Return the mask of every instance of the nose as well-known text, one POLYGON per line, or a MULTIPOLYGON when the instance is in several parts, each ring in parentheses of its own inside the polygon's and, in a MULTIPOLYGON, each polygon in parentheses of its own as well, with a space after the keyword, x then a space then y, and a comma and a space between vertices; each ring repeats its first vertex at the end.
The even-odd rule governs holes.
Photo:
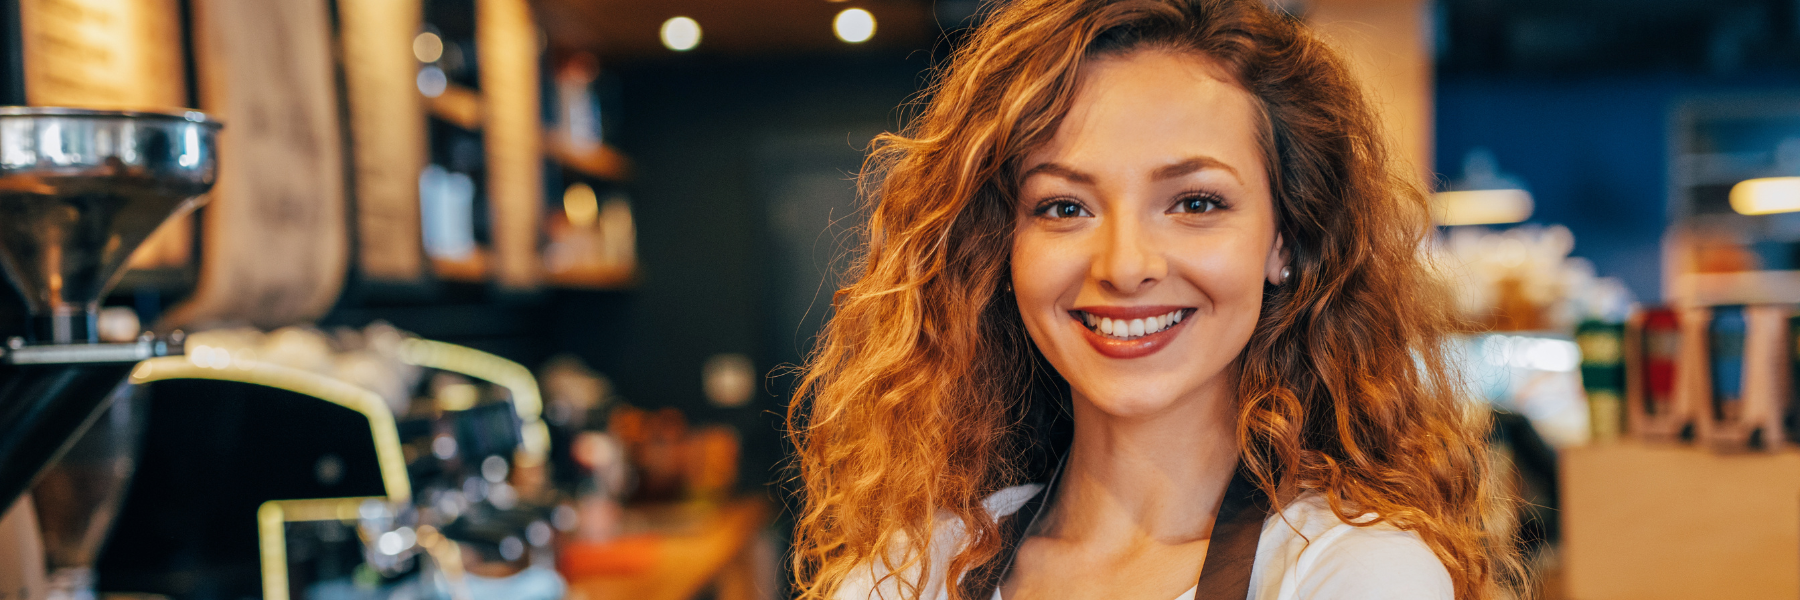
POLYGON ((1155 240, 1141 223, 1131 218, 1107 218, 1100 235, 1096 236, 1098 245, 1090 274, 1104 289, 1126 295, 1144 291, 1166 276, 1168 265, 1161 252, 1157 250, 1155 240))

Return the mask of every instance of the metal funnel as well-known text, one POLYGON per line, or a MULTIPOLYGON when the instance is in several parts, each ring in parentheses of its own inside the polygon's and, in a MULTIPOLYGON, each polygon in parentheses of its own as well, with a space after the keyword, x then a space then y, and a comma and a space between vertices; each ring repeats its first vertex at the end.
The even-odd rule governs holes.
POLYGON ((25 298, 30 315, 29 345, 9 344, 0 349, 0 506, 8 506, 84 431, 111 392, 138 360, 166 352, 163 343, 145 339, 136 344, 98 344, 95 319, 101 297, 117 281, 129 256, 159 225, 173 215, 190 210, 215 181, 217 170, 215 138, 220 125, 198 112, 164 113, 101 111, 62 108, 0 107, 0 267, 25 298))
POLYGON ((128 257, 154 230, 171 216, 191 210, 215 181, 217 170, 215 138, 220 125, 199 112, 167 113, 104 111, 62 108, 0 107, 0 267, 25 298, 32 322, 27 337, 33 343, 64 344, 97 341, 94 317, 103 294, 118 281, 128 257))

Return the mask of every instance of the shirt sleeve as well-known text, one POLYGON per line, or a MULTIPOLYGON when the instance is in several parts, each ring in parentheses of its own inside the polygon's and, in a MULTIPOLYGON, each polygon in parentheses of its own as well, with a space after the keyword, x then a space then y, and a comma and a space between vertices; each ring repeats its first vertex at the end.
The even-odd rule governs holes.
POLYGON ((1454 600, 1454 586, 1447 570, 1428 545, 1414 533, 1388 528, 1369 528, 1340 525, 1325 539, 1316 540, 1305 554, 1311 554, 1296 591, 1296 600, 1454 600))
MULTIPOLYGON (((909 597, 903 591, 906 582, 913 582, 919 575, 915 569, 891 577, 886 565, 876 563, 861 565, 850 573, 833 596, 833 600, 904 600, 909 597)), ((946 578, 947 566, 961 549, 964 542, 963 524, 946 512, 939 512, 936 532, 928 548, 931 560, 931 573, 918 597, 923 600, 948 600, 949 594, 946 578)), ((984 499, 984 506, 992 516, 1001 517, 1014 513, 1042 488, 1043 484, 1027 484, 1006 488, 984 499)), ((895 543, 903 547, 906 542, 903 534, 895 543)))

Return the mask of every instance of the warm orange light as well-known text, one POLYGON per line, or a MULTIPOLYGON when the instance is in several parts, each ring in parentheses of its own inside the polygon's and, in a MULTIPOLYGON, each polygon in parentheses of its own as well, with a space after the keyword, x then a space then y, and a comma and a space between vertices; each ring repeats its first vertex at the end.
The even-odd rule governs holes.
POLYGON ((1534 209, 1532 197, 1527 191, 1519 189, 1497 189, 1441 192, 1434 195, 1432 206, 1433 219, 1437 224, 1448 226, 1517 223, 1529 219, 1534 209))
POLYGON ((1740 182, 1733 186, 1729 194, 1729 201, 1733 211, 1746 215, 1760 215, 1800 211, 1800 177, 1776 177, 1752 179, 1740 182))
POLYGON ((563 202, 565 214, 570 224, 578 228, 587 228, 593 226, 598 218, 600 210, 596 192, 591 187, 584 183, 574 183, 567 188, 563 196, 563 202))

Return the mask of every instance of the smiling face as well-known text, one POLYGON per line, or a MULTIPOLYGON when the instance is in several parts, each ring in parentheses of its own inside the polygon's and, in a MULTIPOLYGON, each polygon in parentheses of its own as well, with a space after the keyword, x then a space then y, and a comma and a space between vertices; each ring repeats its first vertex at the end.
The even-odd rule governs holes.
POLYGON ((1023 321, 1033 341, 1072 388, 1076 401, 1117 417, 1149 417, 1207 398, 1230 399, 1235 382, 1229 368, 1246 346, 1260 313, 1264 282, 1277 283, 1284 262, 1264 163, 1255 98, 1228 78, 1222 68, 1202 56, 1147 50, 1094 60, 1084 67, 1074 104, 1047 145, 1027 156, 1021 166, 1017 225, 1011 259, 1013 285, 1023 321))

